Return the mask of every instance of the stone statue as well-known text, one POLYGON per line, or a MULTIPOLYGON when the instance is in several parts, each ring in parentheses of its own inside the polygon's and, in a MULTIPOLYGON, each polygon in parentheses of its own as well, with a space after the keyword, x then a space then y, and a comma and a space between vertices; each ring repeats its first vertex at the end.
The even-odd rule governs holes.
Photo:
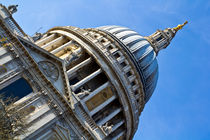
POLYGON ((43 34, 38 32, 36 32, 34 36, 32 38, 34 41, 35 42, 41 38, 42 38, 43 34))
POLYGON ((102 127, 104 131, 108 134, 110 134, 112 131, 113 123, 112 125, 108 125, 108 121, 107 123, 105 123, 102 127))
POLYGON ((8 11, 12 14, 13 14, 18 11, 17 10, 18 5, 11 5, 9 6, 8 7, 8 11))
POLYGON ((69 56, 65 58, 66 64, 70 64, 70 63, 78 58, 78 56, 75 52, 71 52, 73 53, 69 54, 69 56))
POLYGON ((81 92, 77 94, 80 99, 81 99, 90 94, 90 89, 86 90, 85 89, 81 89, 81 92))

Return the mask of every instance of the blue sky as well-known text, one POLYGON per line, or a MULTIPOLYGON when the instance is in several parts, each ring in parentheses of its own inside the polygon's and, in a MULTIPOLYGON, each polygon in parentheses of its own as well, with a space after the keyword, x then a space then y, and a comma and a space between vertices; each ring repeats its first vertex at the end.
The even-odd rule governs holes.
POLYGON ((42 26, 41 32, 45 32, 50 28, 56 26, 65 26, 70 25, 82 28, 95 27, 106 25, 118 25, 125 26, 137 31, 143 36, 150 35, 158 29, 163 29, 169 27, 173 27, 188 20, 189 24, 182 30, 178 33, 167 49, 160 52, 158 56, 159 68, 159 80, 155 91, 152 97, 146 106, 141 116, 138 130, 133 140, 210 140, 210 101, 209 103, 210 95, 210 1, 206 0, 149 0, 145 1, 135 0, 101 0, 97 1, 89 0, 39 0, 34 1, 24 0, 5 0, 0 2, 6 5, 13 4, 19 4, 19 12, 14 14, 14 17, 27 34, 32 35, 42 26))

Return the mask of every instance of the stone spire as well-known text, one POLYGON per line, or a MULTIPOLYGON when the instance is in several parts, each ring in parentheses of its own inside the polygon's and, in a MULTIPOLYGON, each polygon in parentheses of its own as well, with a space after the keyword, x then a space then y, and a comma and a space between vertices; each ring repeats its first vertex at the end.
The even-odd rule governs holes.
POLYGON ((151 45, 154 49, 157 55, 159 51, 166 48, 170 43, 172 39, 173 39, 176 34, 177 31, 183 28, 183 26, 187 24, 188 23, 186 20, 186 22, 180 25, 180 23, 177 27, 171 28, 167 28, 164 30, 157 30, 156 32, 149 36, 145 37, 150 43, 151 45))

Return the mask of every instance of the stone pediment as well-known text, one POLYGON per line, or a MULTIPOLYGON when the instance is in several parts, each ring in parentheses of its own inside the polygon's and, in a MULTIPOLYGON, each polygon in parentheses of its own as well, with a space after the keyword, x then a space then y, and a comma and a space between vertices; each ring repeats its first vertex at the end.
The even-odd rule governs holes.
POLYGON ((20 37, 18 37, 19 40, 28 52, 29 54, 32 58, 34 62, 38 65, 39 69, 44 75, 52 84, 61 94, 65 95, 67 91, 69 90, 65 91, 68 83, 65 72, 65 66, 63 60, 51 54, 47 51, 37 46, 31 42, 20 37))

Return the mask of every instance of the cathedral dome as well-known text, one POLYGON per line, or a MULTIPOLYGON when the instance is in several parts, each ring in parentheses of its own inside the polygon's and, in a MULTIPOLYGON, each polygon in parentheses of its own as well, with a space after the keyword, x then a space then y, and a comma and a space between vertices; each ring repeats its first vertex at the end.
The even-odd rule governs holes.
POLYGON ((156 58, 156 53, 153 48, 147 40, 136 32, 130 29, 125 27, 115 26, 105 26, 97 28, 107 33, 113 37, 116 41, 120 42, 132 59, 136 65, 138 71, 142 82, 145 94, 145 102, 147 102, 150 98, 156 86, 158 78, 158 66, 156 58))

